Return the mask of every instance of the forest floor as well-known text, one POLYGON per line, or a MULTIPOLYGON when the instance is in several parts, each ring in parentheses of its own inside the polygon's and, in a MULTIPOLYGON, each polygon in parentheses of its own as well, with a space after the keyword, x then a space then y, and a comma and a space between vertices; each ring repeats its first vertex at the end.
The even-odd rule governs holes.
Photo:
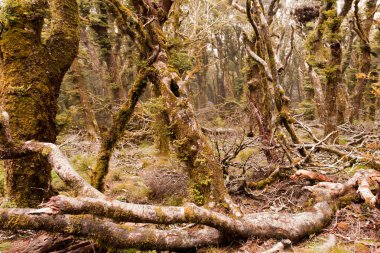
MULTIPOLYGON (((248 138, 239 128, 224 123, 220 118, 215 121, 203 124, 207 127, 220 127, 231 129, 237 134, 217 135, 209 136, 217 149, 220 160, 232 154, 237 146, 244 145, 242 150, 236 154, 226 167, 228 188, 236 203, 240 205, 244 213, 263 212, 298 212, 306 210, 313 205, 314 201, 309 192, 303 188, 316 182, 308 180, 293 180, 289 177, 296 170, 291 170, 267 186, 261 189, 249 189, 244 183, 251 181, 256 181, 265 177, 268 167, 265 157, 261 150, 261 145, 257 137, 248 138)), ((135 140, 125 139, 119 145, 113 156, 109 173, 106 180, 106 194, 111 197, 122 201, 146 204, 181 205, 187 201, 188 193, 185 186, 188 182, 184 165, 173 155, 165 156, 159 155, 152 140, 135 140)), ((349 204, 337 212, 329 226, 323 229, 321 233, 312 235, 301 242, 288 248, 285 252, 336 252, 359 252, 363 253, 372 252, 380 252, 380 210, 359 202, 349 204)), ((97 145, 85 139, 81 133, 62 135, 58 142, 61 148, 68 157, 75 168, 85 179, 89 179, 96 155, 97 145)), ((313 157, 313 162, 304 169, 317 171, 339 182, 344 182, 358 170, 369 168, 364 164, 357 164, 350 166, 335 156, 324 152, 317 152, 313 157)), ((264 252, 276 244, 277 240, 261 240, 236 241, 227 246, 202 249, 197 252, 205 253, 234 252, 264 252)), ((16 234, 5 232, 0 232, 0 252, 30 252, 28 248, 32 240, 41 235, 28 231, 16 234)), ((368 131, 380 135, 380 130, 372 125, 368 124, 355 127, 355 131, 343 131, 338 142, 342 145, 346 145, 350 138, 358 132, 368 131)), ((70 190, 53 172, 53 186, 62 194, 71 194, 70 190)), ((372 141, 368 141, 365 145, 370 146, 373 153, 368 155, 380 155, 380 140, 376 138, 372 141)), ((297 131, 305 143, 312 141, 307 133, 298 127, 297 131)), ((312 129, 317 137, 321 137, 322 133, 320 126, 308 121, 308 125, 315 125, 312 129)), ((119 251, 122 252, 140 252, 131 250, 119 251)))

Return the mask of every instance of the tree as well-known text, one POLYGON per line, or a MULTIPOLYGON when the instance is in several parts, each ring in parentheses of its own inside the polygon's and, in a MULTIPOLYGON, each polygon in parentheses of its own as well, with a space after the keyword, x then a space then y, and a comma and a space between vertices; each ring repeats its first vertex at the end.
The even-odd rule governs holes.
POLYGON ((352 99, 353 108, 352 112, 350 116, 350 121, 357 120, 359 119, 359 113, 362 106, 363 94, 366 88, 366 84, 368 83, 369 75, 371 68, 371 54, 370 35, 371 29, 373 22, 374 16, 376 12, 376 5, 377 1, 373 0, 369 0, 365 2, 364 20, 361 20, 358 7, 359 1, 355 0, 355 25, 354 29, 360 39, 360 51, 359 60, 360 72, 356 75, 357 81, 352 99))
MULTIPOLYGON (((49 8, 51 15, 51 22, 49 26, 48 38, 44 39, 41 34, 43 29, 47 6, 47 2, 42 0, 36 1, 19 0, 21 1, 5 1, 3 8, 3 28, 1 36, 1 90, 0 99, 2 108, 10 112, 10 126, 12 130, 12 137, 15 141, 36 140, 54 143, 57 135, 55 120, 57 109, 57 100, 62 79, 77 54, 79 38, 78 29, 78 7, 75 0, 49 0, 49 8)), ((23 158, 7 160, 5 164, 7 173, 6 188, 7 199, 21 207, 36 206, 53 194, 50 185, 50 173, 51 169, 46 159, 37 153, 23 158)))

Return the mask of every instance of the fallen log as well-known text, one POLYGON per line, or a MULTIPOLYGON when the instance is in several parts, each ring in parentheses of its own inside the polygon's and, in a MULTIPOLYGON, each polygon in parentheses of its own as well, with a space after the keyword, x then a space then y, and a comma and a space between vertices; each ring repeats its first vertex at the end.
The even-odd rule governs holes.
POLYGON ((115 248, 140 248, 138 249, 178 250, 192 248, 205 247, 211 245, 216 245, 222 243, 222 237, 218 230, 212 228, 206 227, 202 229, 194 229, 184 230, 180 229, 164 230, 160 230, 152 228, 139 227, 133 224, 125 224, 121 225, 108 221, 96 219, 90 216, 54 215, 50 215, 42 214, 36 215, 37 210, 29 209, 0 209, 0 227, 5 230, 13 230, 13 231, 30 229, 39 231, 40 230, 56 233, 60 233, 82 237, 91 238, 100 244, 115 248))
POLYGON ((38 152, 48 157, 48 160, 52 167, 52 168, 57 174, 68 186, 75 191, 77 195, 93 197, 100 198, 105 198, 104 194, 99 191, 93 187, 85 180, 74 170, 69 162, 63 153, 62 153, 57 145, 50 143, 44 143, 32 141, 28 141, 22 146, 27 149, 34 152, 38 152))

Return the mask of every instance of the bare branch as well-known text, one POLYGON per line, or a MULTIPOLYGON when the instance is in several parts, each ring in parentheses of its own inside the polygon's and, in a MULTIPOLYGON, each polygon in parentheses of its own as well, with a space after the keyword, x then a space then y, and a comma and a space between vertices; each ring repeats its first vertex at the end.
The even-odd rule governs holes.
POLYGON ((244 14, 248 13, 246 12, 246 8, 240 5, 235 1, 237 0, 232 0, 232 4, 231 2, 232 7, 233 7, 240 12, 244 14))
POLYGON ((359 15, 359 9, 358 5, 360 1, 361 0, 355 0, 354 9, 354 14, 356 27, 354 26, 353 28, 354 30, 363 42, 367 44, 369 43, 369 40, 365 34, 361 25, 361 23, 359 15))
POLYGON ((285 70, 287 67, 289 63, 289 60, 292 55, 294 47, 294 31, 295 31, 293 26, 291 26, 292 31, 291 32, 291 39, 290 50, 286 56, 285 61, 283 68, 285 70))
POLYGON ((59 177, 75 191, 80 195, 85 196, 101 198, 105 198, 103 194, 95 189, 80 176, 72 167, 67 159, 64 155, 56 145, 51 143, 44 143, 32 141, 29 141, 25 143, 24 147, 29 150, 40 153, 47 156, 50 164, 59 177))
POLYGON ((247 0, 246 3, 246 11, 248 19, 250 23, 254 30, 256 36, 258 41, 260 39, 260 35, 258 27, 252 16, 252 4, 251 0, 247 0))
POLYGON ((339 17, 343 17, 342 18, 346 17, 348 13, 351 9, 353 1, 354 0, 345 0, 344 3, 343 7, 342 8, 340 14, 339 12, 339 17))
POLYGON ((267 19, 268 25, 271 25, 272 21, 273 23, 273 18, 276 14, 279 8, 279 1, 281 0, 272 0, 269 6, 267 13, 267 19))

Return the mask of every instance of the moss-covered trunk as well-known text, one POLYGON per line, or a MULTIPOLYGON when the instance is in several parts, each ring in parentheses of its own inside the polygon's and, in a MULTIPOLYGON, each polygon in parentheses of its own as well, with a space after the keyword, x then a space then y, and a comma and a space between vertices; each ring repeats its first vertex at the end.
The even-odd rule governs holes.
MULTIPOLYGON (((247 63, 248 63, 249 70, 247 74, 247 93, 248 109, 251 115, 255 120, 258 126, 261 142, 263 146, 263 151, 269 163, 274 163, 278 161, 278 155, 275 149, 274 150, 275 142, 273 136, 273 128, 272 119, 273 115, 272 113, 271 94, 268 83, 263 72, 260 68, 258 64, 253 61, 253 59, 248 59, 247 63)), ((255 51, 262 56, 262 44, 259 42, 257 42, 256 49, 255 51)))
POLYGON ((116 57, 116 53, 112 45, 111 35, 109 32, 110 28, 107 7, 106 3, 100 0, 96 0, 95 4, 97 8, 98 14, 97 18, 92 21, 91 28, 93 29, 96 43, 98 44, 101 50, 100 54, 104 62, 105 62, 108 74, 109 85, 112 93, 113 104, 121 104, 126 97, 126 92, 123 86, 122 80, 121 76, 118 62, 116 57))
MULTIPOLYGON (((324 69, 324 73, 326 78, 325 93, 325 113, 326 119, 325 123, 324 132, 325 136, 336 130, 338 121, 338 103, 337 105, 338 87, 341 82, 342 84, 342 72, 341 68, 342 60, 342 55, 341 40, 342 42, 341 26, 343 18, 339 16, 337 10, 336 4, 335 2, 331 4, 331 8, 326 10, 327 21, 326 22, 326 33, 325 35, 330 47, 328 60, 327 65, 324 69)), ((326 2, 333 2, 330 0, 326 0, 326 2)))
POLYGON ((143 70, 137 74, 136 79, 132 87, 129 92, 127 101, 123 103, 118 111, 114 114, 112 124, 110 128, 105 135, 102 140, 100 149, 97 156, 97 162, 94 168, 92 176, 92 185, 97 189, 104 192, 104 177, 108 174, 109 164, 114 149, 120 139, 123 135, 126 129, 128 123, 131 118, 137 103, 140 97, 144 91, 147 85, 148 81, 148 76, 151 72, 143 70))
MULTIPOLYGON (((1 36, 1 56, 0 95, 1 107, 9 113, 13 140, 36 140, 46 142, 55 142, 57 134, 55 123, 55 118, 57 110, 57 100, 61 81, 77 52, 78 36, 76 28, 78 20, 77 15, 77 5, 75 0, 67 0, 65 1, 51 1, 50 6, 52 14, 51 35, 44 45, 41 39, 41 31, 43 24, 43 15, 46 5, 43 1, 35 1, 31 3, 27 1, 19 1, 15 3, 8 2, 4 8, 6 14, 4 30, 1 36)), ((21 207, 36 206, 52 194, 50 182, 50 167, 46 158, 36 154, 19 159, 7 160, 5 164, 6 170, 6 198, 21 207)))
POLYGON ((373 22, 373 16, 376 11, 376 0, 366 0, 365 19, 361 21, 358 15, 358 1, 355 1, 356 7, 357 28, 361 34, 360 39, 359 69, 360 73, 357 75, 357 79, 353 97, 352 98, 353 109, 350 117, 350 121, 358 120, 360 115, 360 110, 362 106, 363 95, 366 89, 368 81, 368 75, 371 69, 371 48, 369 38, 370 33, 373 22))
POLYGON ((190 191, 192 201, 200 205, 211 203, 229 202, 229 196, 224 183, 223 175, 221 166, 215 155, 211 144, 207 138, 202 132, 196 120, 194 110, 189 102, 185 93, 180 89, 181 85, 181 80, 177 72, 168 67, 166 55, 163 51, 154 65, 157 71, 157 78, 154 82, 159 87, 170 121, 170 130, 177 155, 187 166, 190 179, 190 191))

